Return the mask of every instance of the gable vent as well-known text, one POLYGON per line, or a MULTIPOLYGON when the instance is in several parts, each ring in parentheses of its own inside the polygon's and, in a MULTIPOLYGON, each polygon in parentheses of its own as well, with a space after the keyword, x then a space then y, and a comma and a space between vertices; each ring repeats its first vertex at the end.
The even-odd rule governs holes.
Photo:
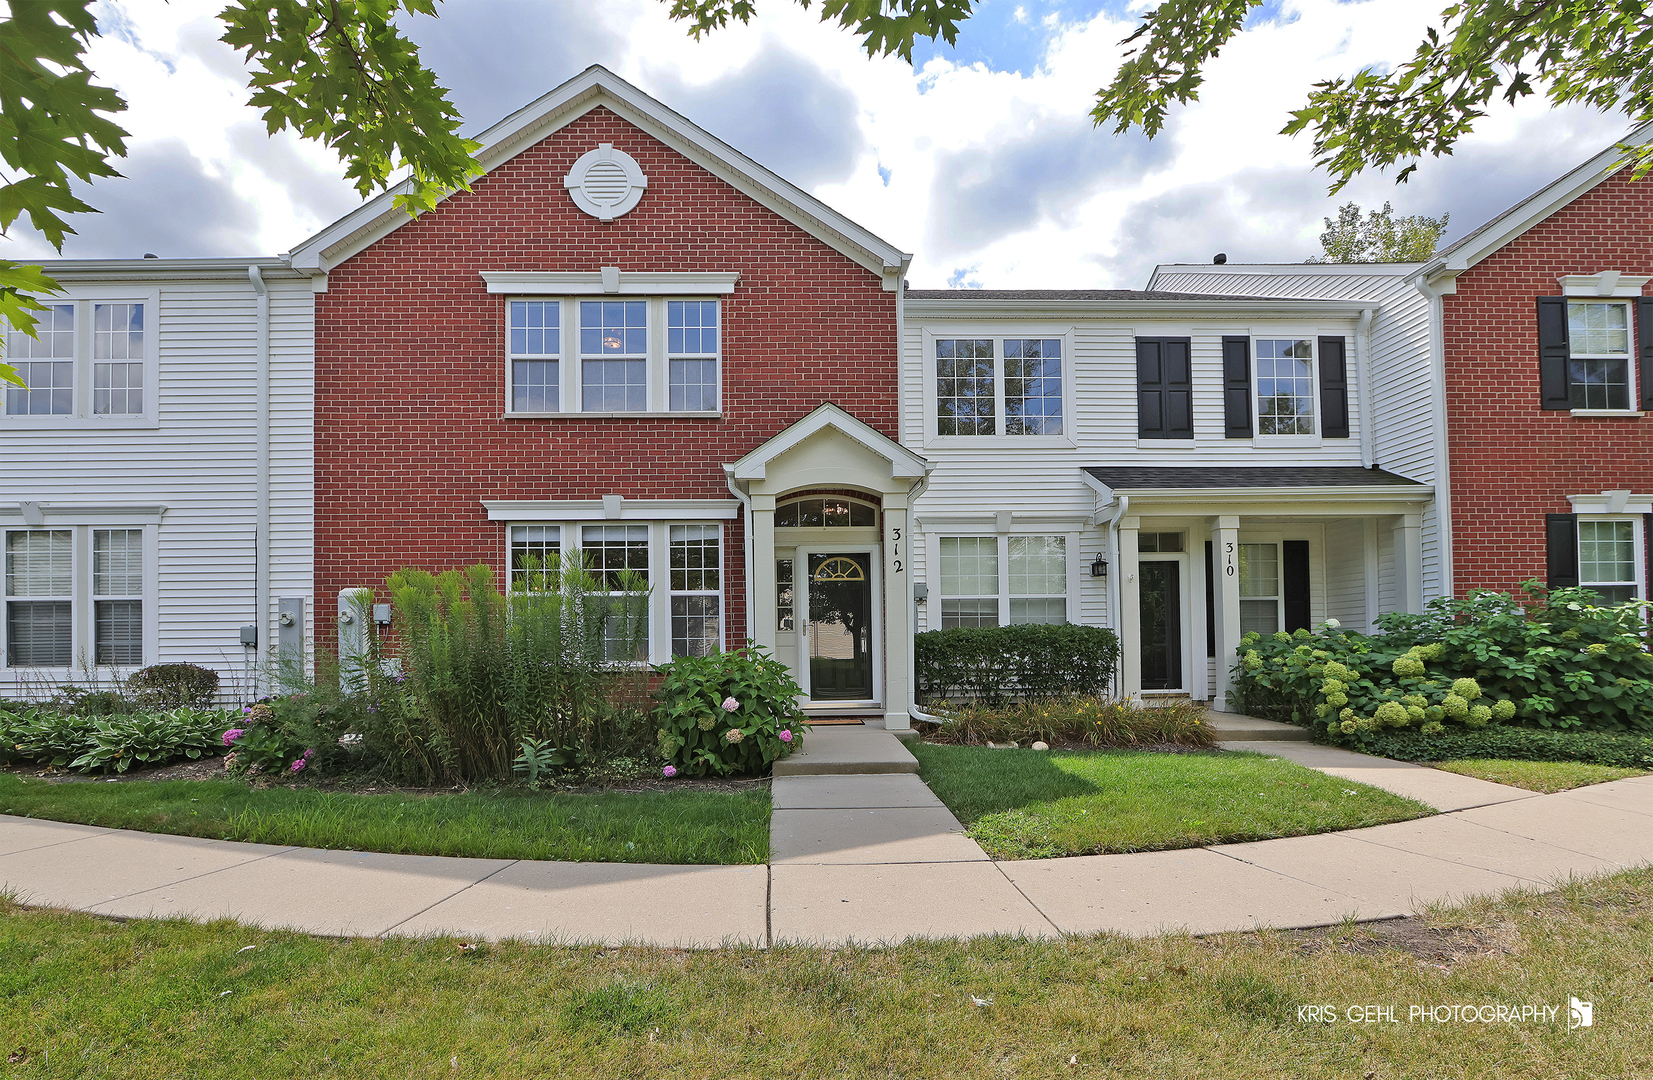
POLYGON ((638 205, 647 186, 647 179, 634 158, 606 143, 580 157, 565 179, 564 184, 572 200, 581 211, 602 221, 610 221, 629 212, 638 205))

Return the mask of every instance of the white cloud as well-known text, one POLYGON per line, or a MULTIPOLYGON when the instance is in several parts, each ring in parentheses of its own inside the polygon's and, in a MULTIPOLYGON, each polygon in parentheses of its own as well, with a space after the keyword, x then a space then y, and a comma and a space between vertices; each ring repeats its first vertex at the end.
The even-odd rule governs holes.
MULTIPOLYGON (((615 0, 598 8, 568 0, 502 3, 448 0, 439 19, 409 19, 410 31, 477 131, 592 63, 602 62, 758 160, 785 168, 824 201, 915 255, 914 284, 935 287, 953 280, 992 287, 1141 287, 1153 263, 1227 252, 1232 261, 1299 260, 1317 251, 1321 220, 1350 198, 1375 207, 1390 199, 1401 213, 1452 213, 1455 233, 1472 227, 1621 135, 1623 120, 1579 108, 1551 113, 1540 100, 1494 109, 1453 158, 1425 162, 1408 186, 1366 175, 1333 200, 1310 158, 1308 140, 1277 133, 1314 81, 1408 56, 1439 8, 1439 0, 1286 0, 1274 18, 1241 34, 1210 66, 1200 102, 1172 111, 1167 128, 1152 145, 1090 125, 1094 93, 1112 77, 1135 17, 993 10, 1003 26, 1036 22, 1046 28, 1037 61, 1006 72, 944 52, 917 71, 895 58, 868 59, 855 36, 818 22, 818 10, 767 0, 758 19, 693 41, 657 0, 615 0), (831 113, 807 124, 796 114, 801 101, 831 113)), ((175 0, 163 5, 104 0, 98 9, 110 31, 90 53, 94 69, 128 98, 134 162, 165 162, 173 177, 187 165, 225 207, 211 228, 192 229, 174 213, 159 240, 124 222, 84 220, 65 254, 132 255, 137 238, 164 254, 240 255, 286 250, 355 203, 333 155, 288 133, 268 141, 247 96, 239 58, 217 38, 216 0, 175 0)), ((127 215, 175 197, 160 180, 135 177, 94 187, 91 199, 127 215)), ((17 248, 42 253, 25 235, 17 248)))

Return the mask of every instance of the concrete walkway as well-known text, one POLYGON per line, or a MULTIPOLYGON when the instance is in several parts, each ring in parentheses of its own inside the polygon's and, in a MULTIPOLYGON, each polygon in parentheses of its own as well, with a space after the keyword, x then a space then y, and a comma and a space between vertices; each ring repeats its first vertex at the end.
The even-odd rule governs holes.
POLYGON ((1653 776, 1544 795, 1311 744, 1271 741, 1224 744, 1296 760, 1326 773, 1383 787, 1447 811, 1434 817, 1362 830, 1169 852, 992 862, 906 764, 912 757, 888 732, 869 727, 817 730, 773 784, 772 862, 769 866, 707 867, 555 863, 403 856, 272 847, 146 834, 0 816, 0 886, 21 901, 117 916, 233 917, 258 925, 355 936, 449 933, 477 939, 519 938, 698 947, 733 944, 876 942, 1000 933, 1036 936, 1105 931, 1136 934, 1300 927, 1408 915, 1426 904, 1522 886, 1541 889, 1572 876, 1602 873, 1653 861, 1653 776))

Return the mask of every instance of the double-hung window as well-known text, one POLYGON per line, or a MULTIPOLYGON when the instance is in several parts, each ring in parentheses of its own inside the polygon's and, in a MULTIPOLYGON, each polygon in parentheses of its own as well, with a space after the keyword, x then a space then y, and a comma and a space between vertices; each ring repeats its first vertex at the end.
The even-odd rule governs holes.
POLYGON ((78 527, 4 529, 4 665, 9 668, 73 669, 85 666, 135 668, 145 665, 147 582, 145 529, 78 527))
POLYGON ((1283 600, 1279 545, 1274 543, 1241 543, 1239 547, 1239 563, 1240 627, 1241 633, 1255 632, 1266 635, 1278 631, 1282 624, 1281 606, 1283 600))
POLYGON ((937 437, 970 436, 1062 436, 1065 431, 1064 361, 1065 339, 1060 337, 958 337, 934 339, 934 424, 937 437))
POLYGON ((1629 304, 1624 302, 1604 301, 1569 301, 1567 305, 1568 381, 1572 409, 1581 410, 1629 410, 1635 400, 1632 390, 1629 304))
POLYGON ((512 526, 510 533, 510 588, 512 592, 537 593, 553 591, 558 588, 561 565, 561 527, 554 525, 512 526))
POLYGON ((670 612, 673 655, 704 656, 719 651, 721 639, 721 576, 720 527, 716 525, 670 525, 669 530, 670 556, 670 612))
POLYGON ((1066 536, 1015 536, 940 537, 938 546, 940 587, 940 628, 1009 625, 1032 623, 1059 624, 1067 621, 1068 572, 1066 536))
POLYGON ((587 414, 658 414, 715 415, 721 410, 722 314, 720 301, 713 299, 673 299, 663 297, 598 299, 571 298, 511 299, 506 302, 507 414, 529 417, 587 414))
POLYGON ((51 303, 39 314, 34 336, 15 329, 7 332, 5 356, 17 369, 26 387, 6 386, 3 416, 9 421, 64 420, 115 421, 147 418, 153 414, 153 341, 146 324, 152 315, 153 301, 90 299, 51 303))
POLYGON ((1600 520, 1582 519, 1578 521, 1578 558, 1579 584, 1598 593, 1605 603, 1613 604, 1638 598, 1641 594, 1638 569, 1641 564, 1637 551, 1637 520, 1620 518, 1600 520))
POLYGON ((1307 338, 1258 338, 1255 342, 1257 435, 1262 436, 1313 436, 1317 434, 1315 411, 1316 384, 1314 368, 1314 340, 1307 338))
POLYGON ((636 647, 635 659, 644 660, 648 655, 648 629, 646 623, 640 628, 633 620, 638 614, 624 605, 621 591, 627 578, 646 584, 649 578, 649 527, 645 525, 587 525, 581 531, 581 553, 590 572, 615 596, 615 607, 605 626, 605 650, 609 659, 631 659, 634 643, 636 647))

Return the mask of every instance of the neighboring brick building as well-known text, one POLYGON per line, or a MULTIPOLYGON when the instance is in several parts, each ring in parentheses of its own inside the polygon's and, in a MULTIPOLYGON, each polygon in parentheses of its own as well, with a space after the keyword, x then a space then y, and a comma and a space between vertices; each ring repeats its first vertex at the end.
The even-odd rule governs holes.
MULTIPOLYGON (((844 652, 816 671, 814 698, 907 713, 905 647, 883 672, 880 622, 894 641, 906 638, 906 603, 874 602, 881 522, 898 529, 923 464, 897 446, 897 285, 910 259, 601 68, 590 69, 483 134, 485 175, 416 220, 394 209, 390 192, 297 248, 291 262, 316 274, 315 596, 377 585, 403 565, 440 569, 484 562, 503 569, 554 552, 646 571, 653 587, 650 660, 737 645, 752 637, 773 645, 777 604, 774 509, 815 489, 851 490, 824 503, 826 519, 781 538, 858 552, 862 615, 855 627, 820 625, 818 654, 844 652), (763 558, 754 595, 747 592, 749 550, 763 558)), ((331 619, 324 610, 317 633, 326 641, 331 619)))
MULTIPOLYGON (((1648 515, 1653 509, 1653 299, 1646 295, 1653 278, 1653 180, 1633 181, 1611 148, 1436 255, 1414 278, 1434 297, 1437 353, 1444 358, 1450 503, 1452 578, 1457 595, 1479 587, 1511 591, 1530 578, 1560 585, 1585 584, 1613 598, 1648 595, 1648 515)), ((1631 140, 1644 142, 1653 132, 1644 127, 1631 140)))

